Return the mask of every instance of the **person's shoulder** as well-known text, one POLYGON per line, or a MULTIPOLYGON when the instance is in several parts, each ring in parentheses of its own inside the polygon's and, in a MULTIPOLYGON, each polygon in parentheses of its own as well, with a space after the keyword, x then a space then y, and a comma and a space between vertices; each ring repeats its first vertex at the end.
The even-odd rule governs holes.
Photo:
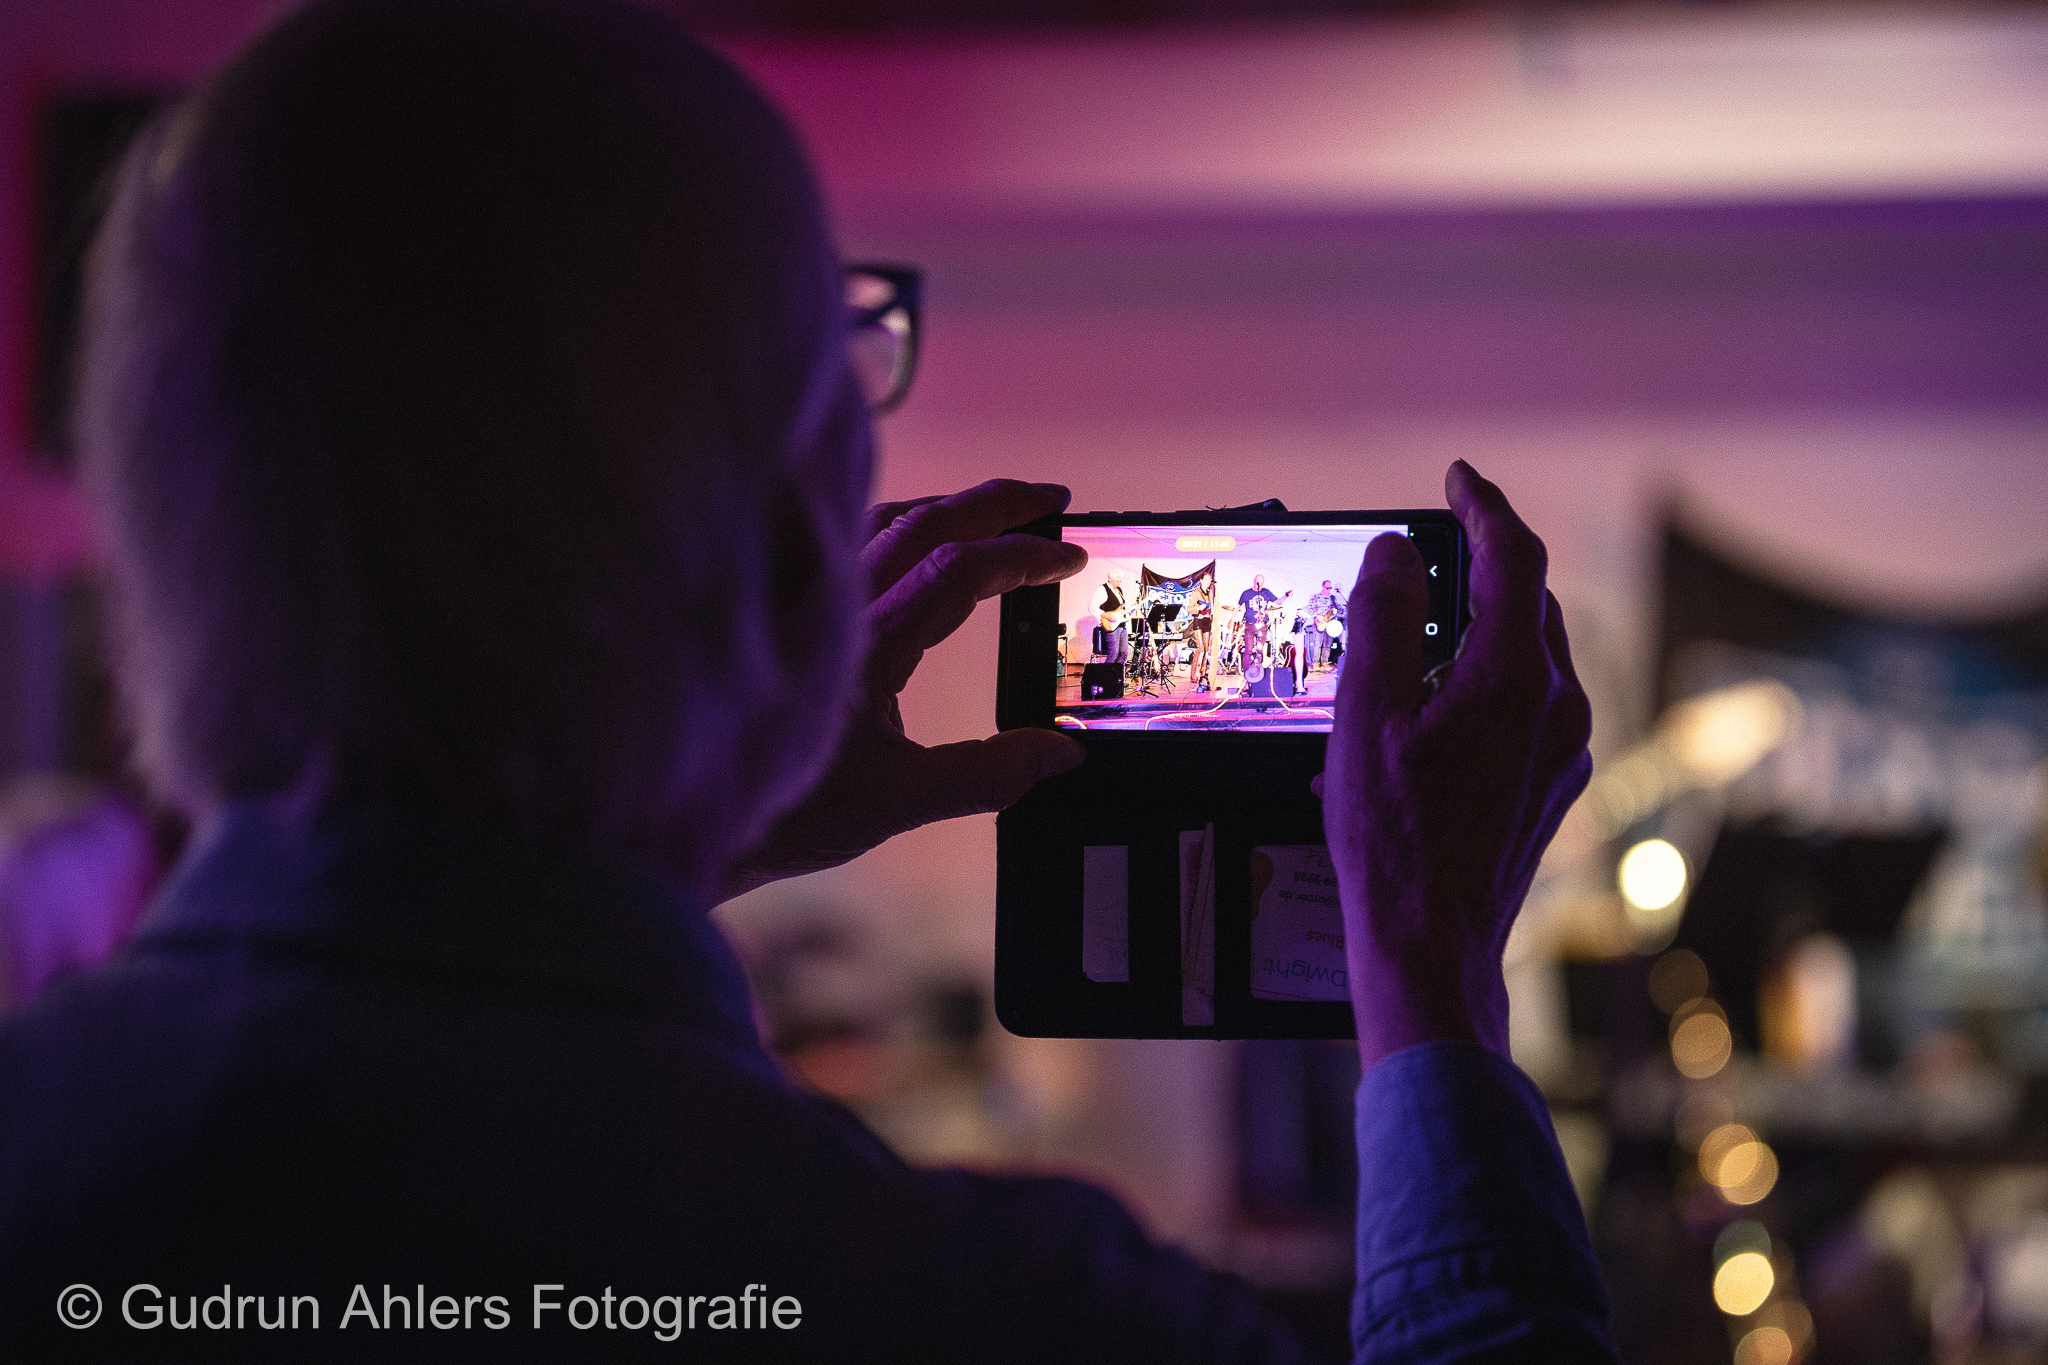
POLYGON ((1180 1249, 1155 1243, 1121 1202, 1100 1187, 1060 1176, 991 1175, 949 1171, 921 1177, 969 1213, 970 1237, 964 1248, 985 1272, 975 1278, 988 1286, 978 1338, 988 1341, 990 1327, 1004 1327, 1017 1359, 1043 1359, 1077 1350, 1090 1358, 1117 1360, 1299 1360, 1298 1343, 1269 1319, 1243 1281, 1208 1270, 1180 1249))
POLYGON ((151 1171, 169 1180, 183 1161, 182 1140, 205 1084, 187 1084, 193 1045, 192 1016, 165 1007, 163 984, 118 956, 110 965, 51 984, 37 999, 0 1022, 0 1275, 88 1234, 89 1210, 109 1211, 151 1171))
POLYGON ((158 1075, 161 1060, 181 1046, 180 1003, 197 1008, 174 974, 154 971, 121 955, 96 969, 54 981, 33 1001, 0 1020, 0 1135, 21 1122, 30 1122, 43 1110, 9 1102, 28 1092, 85 1091, 101 1087, 116 1074, 158 1075))

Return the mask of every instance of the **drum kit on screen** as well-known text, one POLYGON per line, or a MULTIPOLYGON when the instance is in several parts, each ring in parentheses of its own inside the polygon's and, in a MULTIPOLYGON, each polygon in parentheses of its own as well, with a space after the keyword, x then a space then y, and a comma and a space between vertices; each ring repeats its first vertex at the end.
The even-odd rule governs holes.
POLYGON ((1186 661, 1185 648, 1191 648, 1193 642, 1184 640, 1184 631, 1177 620, 1182 613, 1179 605, 1141 599, 1140 609, 1132 621, 1132 657, 1125 674, 1137 696, 1157 696, 1155 684, 1171 689, 1173 668, 1186 661))

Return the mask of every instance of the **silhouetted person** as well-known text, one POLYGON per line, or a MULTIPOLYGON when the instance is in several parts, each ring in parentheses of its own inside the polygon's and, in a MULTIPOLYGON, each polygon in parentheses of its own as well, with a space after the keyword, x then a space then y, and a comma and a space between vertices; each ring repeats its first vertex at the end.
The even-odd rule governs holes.
MULTIPOLYGON (((706 909, 721 894, 848 858, 927 820, 999 808, 1083 752, 1049 730, 926 749, 902 735, 895 699, 922 655, 991 594, 1079 571, 1079 549, 1000 532, 1061 508, 1064 489, 1007 482, 868 511, 869 418, 848 364, 840 271, 812 182, 788 129, 731 68, 651 12, 602 0, 344 0, 295 10, 147 134, 129 158, 93 261, 77 439, 108 533, 117 668, 144 772, 196 824, 196 841, 131 942, 101 971, 63 983, 0 1031, 0 1340, 24 1359, 352 1359, 1275 1360, 1295 1350, 1238 1285, 1149 1242, 1109 1197, 1073 1182, 910 1171, 843 1110, 789 1087, 755 1036, 744 979, 706 909)), ((1367 1358, 1600 1358, 1604 1300, 1539 1097, 1507 1062, 1499 949, 1546 840, 1585 779, 1586 716, 1535 541, 1493 487, 1458 465, 1448 490, 1474 538, 1477 617, 1465 659, 1425 690, 1419 662, 1426 580, 1405 540, 1383 537, 1365 555, 1325 793, 1361 1021, 1359 1352, 1367 1358)))

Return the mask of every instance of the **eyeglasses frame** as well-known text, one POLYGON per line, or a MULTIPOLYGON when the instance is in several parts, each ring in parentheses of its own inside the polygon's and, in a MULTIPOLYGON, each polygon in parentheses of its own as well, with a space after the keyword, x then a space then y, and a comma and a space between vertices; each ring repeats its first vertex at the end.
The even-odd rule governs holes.
POLYGON ((923 273, 918 267, 898 262, 855 261, 843 263, 842 276, 859 273, 883 280, 894 292, 880 304, 850 312, 848 320, 849 335, 873 326, 891 311, 902 309, 909 322, 901 380, 870 409, 876 415, 886 414, 899 406, 907 396, 915 375, 920 354, 922 329, 921 312, 923 273))

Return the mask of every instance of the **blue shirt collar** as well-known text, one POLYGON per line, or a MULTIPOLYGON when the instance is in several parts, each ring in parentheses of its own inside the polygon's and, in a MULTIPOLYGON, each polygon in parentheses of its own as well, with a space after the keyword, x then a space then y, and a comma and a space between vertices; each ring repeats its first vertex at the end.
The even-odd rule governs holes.
POLYGON ((297 830, 258 803, 230 806, 180 862, 138 929, 131 952, 213 948, 282 955, 318 962, 437 976, 482 987, 549 994, 665 1016, 716 1046, 774 1070, 754 1028, 750 992, 733 950, 702 905, 647 864, 626 856, 474 825, 439 814, 393 809, 356 810, 297 830))

